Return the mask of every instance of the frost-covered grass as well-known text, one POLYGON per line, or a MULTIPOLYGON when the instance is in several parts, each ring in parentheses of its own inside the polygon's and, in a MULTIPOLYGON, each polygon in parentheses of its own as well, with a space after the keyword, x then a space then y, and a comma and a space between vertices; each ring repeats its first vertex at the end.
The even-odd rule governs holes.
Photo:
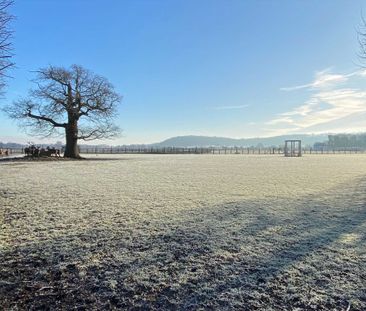
POLYGON ((13 162, 0 164, 0 309, 69 309, 73 307, 81 309, 144 309, 164 310, 168 309, 193 310, 197 309, 244 310, 347 310, 366 310, 366 155, 308 155, 301 158, 286 158, 278 156, 208 155, 147 155, 101 156, 90 156, 90 161, 13 162))

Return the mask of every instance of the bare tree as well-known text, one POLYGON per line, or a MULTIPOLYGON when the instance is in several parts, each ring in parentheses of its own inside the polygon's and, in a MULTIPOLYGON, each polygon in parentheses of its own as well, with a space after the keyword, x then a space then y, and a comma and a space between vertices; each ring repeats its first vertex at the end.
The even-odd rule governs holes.
POLYGON ((115 92, 114 88, 106 78, 96 75, 80 66, 73 65, 68 69, 50 66, 37 71, 37 77, 34 81, 37 87, 30 91, 29 98, 19 100, 5 107, 4 110, 10 118, 18 120, 22 126, 32 134, 43 137, 64 134, 66 138, 65 157, 76 158, 80 157, 77 144, 78 140, 90 140, 110 138, 117 135, 120 130, 113 122, 117 114, 116 109, 121 100, 121 96, 115 92))
POLYGON ((362 21, 360 26, 358 27, 357 32, 359 44, 359 48, 358 56, 361 62, 361 67, 364 67, 364 64, 366 60, 366 21, 363 15, 361 15, 361 19, 362 21))
POLYGON ((2 90, 5 84, 4 80, 7 76, 8 69, 14 66, 14 62, 12 60, 12 44, 11 42, 12 32, 9 27, 10 22, 15 18, 10 14, 8 12, 9 7, 13 4, 13 0, 0 0, 0 91, 2 90))

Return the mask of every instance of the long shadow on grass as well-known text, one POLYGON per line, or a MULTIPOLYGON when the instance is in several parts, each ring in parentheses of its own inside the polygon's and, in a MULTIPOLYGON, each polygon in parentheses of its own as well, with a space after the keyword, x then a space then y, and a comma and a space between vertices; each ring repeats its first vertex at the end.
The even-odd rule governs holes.
POLYGON ((365 193, 366 179, 359 179, 316 196, 307 196, 290 202, 286 199, 270 198, 259 200, 247 200, 194 210, 188 210, 181 213, 180 220, 168 221, 162 225, 153 221, 142 224, 140 231, 126 235, 126 231, 119 233, 117 225, 113 229, 94 228, 76 235, 69 235, 43 242, 0 250, 0 304, 1 308, 50 309, 114 309, 193 310, 198 309, 283 310, 326 310, 346 308, 352 301, 352 310, 361 310, 366 304, 363 279, 366 275, 366 268, 361 261, 365 256, 365 239, 361 229, 366 221, 365 193), (337 242, 347 236, 351 242, 344 246, 337 242), (350 279, 348 287, 337 288, 339 284, 345 284, 350 279))

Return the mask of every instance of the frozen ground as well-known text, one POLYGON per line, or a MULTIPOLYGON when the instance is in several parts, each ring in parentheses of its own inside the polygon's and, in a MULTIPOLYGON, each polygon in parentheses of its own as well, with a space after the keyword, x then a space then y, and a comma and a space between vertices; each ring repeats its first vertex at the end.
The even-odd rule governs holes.
POLYGON ((208 155, 149 155, 109 157, 98 155, 87 161, 16 162, 0 163, 0 309, 28 310, 51 309, 105 310, 110 309, 195 310, 200 309, 233 310, 366 310, 366 155, 310 155, 299 158, 286 158, 278 156, 208 155))

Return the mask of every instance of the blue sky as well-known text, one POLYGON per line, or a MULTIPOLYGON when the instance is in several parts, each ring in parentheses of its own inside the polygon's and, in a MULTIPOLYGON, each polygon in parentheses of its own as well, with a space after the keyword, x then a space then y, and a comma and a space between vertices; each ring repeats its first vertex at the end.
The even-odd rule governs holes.
MULTIPOLYGON (((15 61, 17 66, 8 85, 4 104, 25 96, 32 86, 33 70, 49 65, 64 66, 79 64, 109 79, 123 97, 117 122, 123 129, 122 137, 107 143, 122 144, 156 142, 172 136, 193 134, 198 135, 237 137, 267 136, 292 133, 347 132, 366 130, 366 74, 359 65, 357 31, 361 21, 361 12, 366 10, 366 1, 310 0, 306 1, 164 0, 99 1, 95 0, 17 0, 11 12, 17 17, 13 24, 15 61)), ((21 132, 13 122, 0 113, 0 141, 37 141, 21 132)))

